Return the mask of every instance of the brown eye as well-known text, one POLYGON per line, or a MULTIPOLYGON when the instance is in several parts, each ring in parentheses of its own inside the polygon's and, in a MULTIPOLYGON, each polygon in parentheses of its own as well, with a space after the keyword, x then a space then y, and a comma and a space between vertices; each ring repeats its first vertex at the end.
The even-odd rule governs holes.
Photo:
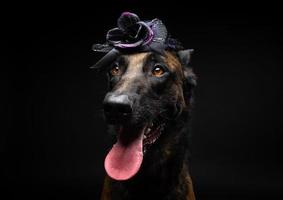
POLYGON ((164 67, 160 65, 157 65, 153 68, 152 73, 153 75, 157 77, 161 77, 165 72, 165 71, 164 67))
POLYGON ((110 73, 111 75, 116 76, 120 74, 120 67, 116 64, 111 68, 110 73))

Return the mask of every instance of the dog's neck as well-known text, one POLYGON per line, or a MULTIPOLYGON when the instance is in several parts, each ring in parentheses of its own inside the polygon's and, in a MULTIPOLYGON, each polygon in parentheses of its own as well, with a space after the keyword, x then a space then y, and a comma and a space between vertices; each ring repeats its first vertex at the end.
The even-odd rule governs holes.
POLYGON ((111 189, 111 200, 128 200, 133 199, 137 200, 142 199, 148 199, 146 200, 157 199, 182 199, 186 200, 188 192, 188 182, 190 182, 190 177, 188 171, 188 155, 189 157, 188 144, 189 141, 188 136, 189 126, 188 113, 184 113, 175 120, 174 120, 163 134, 168 134, 167 137, 160 138, 160 142, 148 150, 144 158, 143 164, 138 174, 130 180, 121 182, 112 180, 108 177, 104 187, 111 189))

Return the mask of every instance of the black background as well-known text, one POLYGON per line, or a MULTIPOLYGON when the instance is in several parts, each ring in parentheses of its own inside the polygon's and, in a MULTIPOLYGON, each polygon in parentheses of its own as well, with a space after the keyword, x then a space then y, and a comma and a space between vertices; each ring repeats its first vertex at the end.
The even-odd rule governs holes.
POLYGON ((281 113, 282 103, 282 34, 280 20, 280 9, 277 5, 255 4, 249 6, 242 2, 230 2, 222 4, 195 6, 178 1, 157 3, 133 0, 129 1, 104 2, 99 5, 90 5, 86 8, 79 7, 75 4, 60 6, 56 4, 50 5, 46 3, 39 4, 12 5, 2 18, 7 26, 3 31, 10 37, 3 37, 8 43, 13 56, 3 65, 1 82, 4 105, 0 107, 5 117, 0 137, 1 166, 2 176, 1 199, 16 199, 26 197, 30 199, 99 199, 104 174, 103 161, 109 146, 109 138, 106 132, 106 125, 103 120, 101 102, 105 93, 107 83, 105 74, 99 74, 89 69, 101 56, 91 51, 91 44, 104 42, 106 31, 116 26, 116 21, 122 11, 131 11, 136 13, 143 19, 160 18, 166 25, 171 35, 179 39, 186 47, 195 49, 192 64, 199 78, 196 93, 196 101, 193 122, 193 147, 192 170, 197 199, 233 199, 278 198, 283 196, 282 118, 281 113))

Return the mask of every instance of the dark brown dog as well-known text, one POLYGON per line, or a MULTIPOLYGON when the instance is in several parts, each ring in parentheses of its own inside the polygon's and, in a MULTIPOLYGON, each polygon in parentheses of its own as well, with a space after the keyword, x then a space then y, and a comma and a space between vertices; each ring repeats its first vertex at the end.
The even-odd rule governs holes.
POLYGON ((101 200, 106 200, 164 200, 195 200, 192 183, 189 171, 189 122, 192 103, 192 97, 193 89, 196 84, 196 79, 191 67, 188 66, 190 60, 191 50, 183 50, 178 52, 168 51, 163 55, 151 52, 121 55, 114 61, 108 70, 109 78, 109 91, 105 97, 104 102, 104 110, 106 119, 109 124, 111 131, 115 133, 117 140, 105 159, 105 168, 108 175, 105 179, 101 200))

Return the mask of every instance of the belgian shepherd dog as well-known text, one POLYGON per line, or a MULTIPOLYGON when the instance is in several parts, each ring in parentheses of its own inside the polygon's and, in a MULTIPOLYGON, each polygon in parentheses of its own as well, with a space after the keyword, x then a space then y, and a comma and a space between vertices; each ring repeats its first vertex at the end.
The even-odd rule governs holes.
POLYGON ((196 78, 189 64, 191 56, 192 50, 183 50, 176 52, 172 52, 166 51, 165 55, 160 55, 153 52, 120 55, 111 65, 108 71, 109 83, 109 91, 106 95, 103 103, 105 116, 112 132, 116 135, 116 142, 107 155, 105 161, 105 168, 108 174, 105 180, 101 200, 137 200, 141 199, 145 200, 174 200, 195 200, 189 169, 189 145, 190 141, 189 122, 191 114, 193 95, 193 90, 196 84, 196 78))

